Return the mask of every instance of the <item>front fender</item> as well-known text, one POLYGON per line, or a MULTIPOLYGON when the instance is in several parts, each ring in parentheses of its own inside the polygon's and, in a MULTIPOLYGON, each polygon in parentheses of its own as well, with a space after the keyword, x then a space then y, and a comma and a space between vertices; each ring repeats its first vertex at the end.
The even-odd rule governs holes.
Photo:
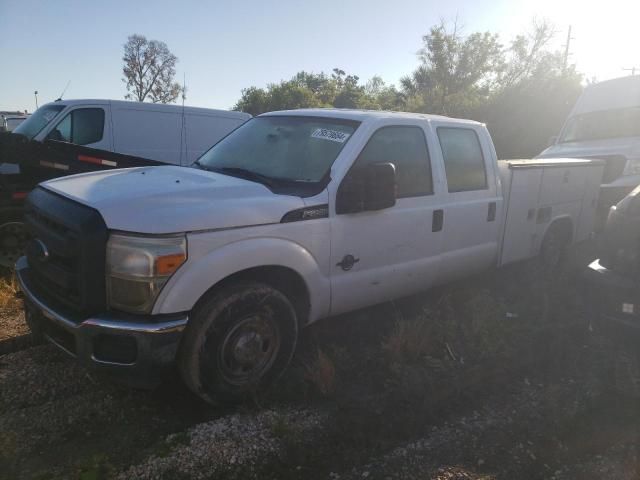
POLYGON ((330 285, 328 277, 322 273, 320 266, 311 253, 298 243, 280 238, 252 238, 229 243, 201 255, 198 251, 206 247, 207 242, 196 239, 189 242, 190 256, 186 263, 179 269, 164 287, 153 308, 153 314, 161 314, 190 311, 201 297, 212 287, 231 275, 251 268, 265 266, 277 266, 286 267, 296 272, 304 279, 310 298, 310 308, 309 323, 329 314, 330 303, 330 285))

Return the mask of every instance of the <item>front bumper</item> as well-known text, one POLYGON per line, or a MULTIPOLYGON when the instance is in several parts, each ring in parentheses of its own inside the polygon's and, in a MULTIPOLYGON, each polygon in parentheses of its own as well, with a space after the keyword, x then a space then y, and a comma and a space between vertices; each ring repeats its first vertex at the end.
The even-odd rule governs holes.
POLYGON ((626 276, 621 275, 601 265, 599 260, 594 260, 588 267, 585 273, 585 278, 587 285, 586 299, 589 303, 591 313, 597 317, 598 324, 602 327, 622 327, 625 332, 631 331, 640 333, 640 283, 626 276))
POLYGON ((78 319, 60 309, 53 308, 36 293, 30 278, 30 271, 26 257, 21 257, 16 264, 16 273, 20 288, 24 295, 26 319, 34 333, 41 334, 48 340, 87 367, 115 376, 129 385, 146 388, 151 388, 158 385, 162 379, 164 371, 174 363, 180 338, 189 317, 185 314, 166 316, 148 316, 126 315, 109 312, 84 319, 78 319))

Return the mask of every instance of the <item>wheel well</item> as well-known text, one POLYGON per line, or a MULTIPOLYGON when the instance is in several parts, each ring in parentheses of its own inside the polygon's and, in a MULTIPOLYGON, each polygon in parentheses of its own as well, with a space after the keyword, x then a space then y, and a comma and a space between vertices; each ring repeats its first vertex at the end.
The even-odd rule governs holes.
POLYGON ((289 298, 293 304, 297 314, 299 323, 302 326, 306 324, 308 319, 310 307, 310 295, 306 284, 302 276, 295 271, 287 267, 277 266, 263 266, 251 268, 237 272, 221 280, 209 289, 201 298, 203 298, 211 292, 227 286, 234 283, 249 282, 261 282, 269 285, 279 290, 289 298))
POLYGON ((573 240, 573 220, 569 217, 562 217, 552 221, 545 233, 545 239, 550 231, 557 231, 565 235, 569 243, 573 240))

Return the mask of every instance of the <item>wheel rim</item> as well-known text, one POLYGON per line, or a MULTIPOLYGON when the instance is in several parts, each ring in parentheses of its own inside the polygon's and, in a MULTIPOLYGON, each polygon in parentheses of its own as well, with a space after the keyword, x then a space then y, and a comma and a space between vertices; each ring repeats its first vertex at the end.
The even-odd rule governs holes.
POLYGON ((13 267, 18 258, 23 254, 29 237, 28 232, 25 226, 22 222, 8 222, 0 226, 0 265, 7 267, 13 267))
POLYGON ((255 383, 267 372, 274 362, 280 347, 279 332, 271 311, 260 311, 245 317, 234 325, 226 334, 220 347, 220 370, 225 380, 230 383, 239 386, 255 383))

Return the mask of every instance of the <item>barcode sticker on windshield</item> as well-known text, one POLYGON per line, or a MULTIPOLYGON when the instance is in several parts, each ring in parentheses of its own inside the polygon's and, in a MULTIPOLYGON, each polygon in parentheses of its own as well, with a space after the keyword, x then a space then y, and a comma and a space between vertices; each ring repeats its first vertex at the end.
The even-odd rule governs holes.
POLYGON ((321 128, 317 128, 311 135, 312 138, 323 139, 332 141, 340 143, 343 143, 349 138, 350 134, 334 130, 327 129, 321 128))

